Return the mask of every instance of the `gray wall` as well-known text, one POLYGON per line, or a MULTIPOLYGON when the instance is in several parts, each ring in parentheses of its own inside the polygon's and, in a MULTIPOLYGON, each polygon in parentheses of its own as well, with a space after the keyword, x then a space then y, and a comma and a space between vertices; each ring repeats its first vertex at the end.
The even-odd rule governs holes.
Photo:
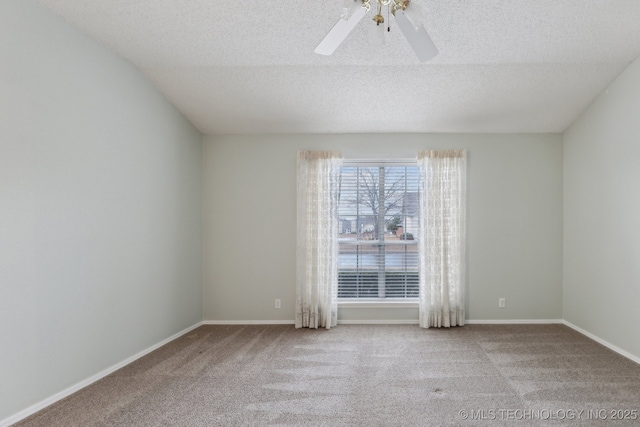
POLYGON ((640 60, 635 60, 567 131, 564 138, 564 189, 565 197, 564 220, 565 225, 564 246, 564 297, 563 312, 565 320, 610 343, 640 358, 640 311, 638 307, 640 300, 640 168, 639 164, 640 154, 640 60))
MULTIPOLYGON (((503 319, 562 319, 562 137, 558 135, 519 135, 463 134, 453 135, 378 134, 360 135, 206 136, 203 150, 204 168, 204 303, 204 319, 214 321, 285 321, 294 319, 295 287, 296 182, 295 171, 296 151, 302 149, 341 149, 346 158, 415 158, 418 150, 436 148, 465 148, 469 150, 468 248, 468 318, 474 320, 503 319), (498 309, 498 297, 506 297, 507 308, 498 309), (274 309, 275 298, 282 298, 282 309, 274 309)), ((338 313, 343 320, 417 320, 417 309, 382 308, 374 310, 344 308, 338 313)))
POLYGON ((32 0, 2 0, 0 8, 0 421, 85 379, 201 321, 202 261, 201 136, 132 66, 49 13, 32 0))

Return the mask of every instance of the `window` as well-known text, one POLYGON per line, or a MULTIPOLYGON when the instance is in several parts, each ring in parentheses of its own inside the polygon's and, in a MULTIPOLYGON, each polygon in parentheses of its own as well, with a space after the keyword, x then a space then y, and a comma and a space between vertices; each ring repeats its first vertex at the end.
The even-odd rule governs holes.
POLYGON ((417 243, 418 217, 419 168, 415 162, 400 163, 380 162, 345 162, 342 168, 338 210, 339 218, 338 297, 342 299, 383 298, 418 298, 418 247, 417 243))

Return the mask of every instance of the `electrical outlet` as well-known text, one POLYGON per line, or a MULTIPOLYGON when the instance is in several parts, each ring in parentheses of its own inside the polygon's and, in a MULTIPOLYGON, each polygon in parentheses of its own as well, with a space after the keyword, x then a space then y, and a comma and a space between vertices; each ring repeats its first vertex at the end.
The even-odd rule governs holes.
POLYGON ((275 299, 275 307, 276 309, 280 309, 281 307, 281 300, 279 299, 275 299))
POLYGON ((506 304, 506 299, 504 298, 499 298, 499 308, 505 308, 506 304))

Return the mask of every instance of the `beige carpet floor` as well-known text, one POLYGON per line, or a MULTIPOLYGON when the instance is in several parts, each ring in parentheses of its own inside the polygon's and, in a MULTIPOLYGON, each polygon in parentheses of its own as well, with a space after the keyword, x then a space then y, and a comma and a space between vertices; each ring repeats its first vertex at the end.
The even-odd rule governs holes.
POLYGON ((449 329, 422 329, 412 325, 342 325, 330 330, 297 330, 288 325, 266 326, 202 326, 69 397, 22 421, 19 426, 450 426, 640 426, 640 366, 563 325, 470 325, 449 329))

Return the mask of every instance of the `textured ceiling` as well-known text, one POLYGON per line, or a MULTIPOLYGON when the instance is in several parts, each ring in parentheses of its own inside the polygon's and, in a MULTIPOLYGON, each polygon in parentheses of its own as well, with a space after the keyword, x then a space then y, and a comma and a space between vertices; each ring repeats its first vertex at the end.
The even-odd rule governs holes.
POLYGON ((418 0, 426 10, 426 26, 440 53, 428 63, 420 63, 391 18, 392 29, 382 47, 371 44, 372 14, 367 15, 331 57, 319 56, 312 51, 339 19, 344 0, 257 1, 179 0, 40 0, 40 2, 138 67, 203 134, 262 133, 440 132, 563 132, 581 112, 640 52, 640 0, 418 0))

